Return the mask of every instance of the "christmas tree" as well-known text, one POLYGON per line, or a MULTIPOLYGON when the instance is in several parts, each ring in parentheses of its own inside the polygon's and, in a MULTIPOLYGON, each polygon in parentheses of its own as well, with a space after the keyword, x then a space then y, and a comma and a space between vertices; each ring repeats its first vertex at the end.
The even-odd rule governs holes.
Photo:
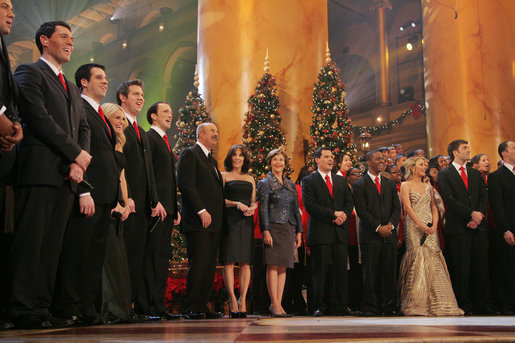
POLYGON ((328 46, 326 47, 326 65, 322 67, 318 77, 318 82, 315 83, 313 94, 313 105, 311 109, 313 113, 313 120, 310 129, 310 134, 312 139, 311 148, 308 154, 308 162, 314 165, 313 153, 320 147, 329 147, 335 156, 337 156, 344 152, 348 153, 355 162, 357 149, 353 143, 351 132, 351 121, 348 115, 348 110, 344 102, 345 91, 345 87, 340 79, 334 62, 332 62, 328 46))
POLYGON ((199 81, 198 72, 196 66, 194 80, 194 88, 187 94, 186 101, 186 105, 179 109, 179 117, 176 123, 178 133, 174 137, 176 143, 173 148, 173 152, 178 156, 185 149, 195 144, 196 140, 196 130, 199 125, 204 122, 211 122, 211 118, 207 112, 204 101, 198 91, 199 81))
MULTIPOLYGON (((276 79, 270 73, 268 51, 267 52, 264 69, 265 73, 258 82, 254 92, 248 99, 249 110, 245 114, 244 124, 242 129, 243 133, 243 143, 247 148, 252 161, 249 170, 258 179, 264 178, 268 172, 268 166, 266 162, 266 156, 272 150, 280 147, 285 148, 286 144, 286 140, 280 127, 281 119, 279 107, 279 99, 277 95, 277 86, 276 79)), ((285 171, 286 175, 290 175, 292 171, 288 166, 285 171)))

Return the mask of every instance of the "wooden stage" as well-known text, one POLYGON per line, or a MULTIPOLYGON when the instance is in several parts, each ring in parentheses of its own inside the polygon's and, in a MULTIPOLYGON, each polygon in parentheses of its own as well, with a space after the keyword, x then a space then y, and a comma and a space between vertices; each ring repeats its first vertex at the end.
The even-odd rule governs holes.
POLYGON ((226 317, 216 320, 183 320, 97 326, 64 329, 23 331, 18 330, 0 332, 0 342, 111 342, 283 342, 461 342, 515 342, 515 317, 371 317, 367 318, 357 317, 308 317, 276 318, 250 316, 245 319, 230 319, 226 317))

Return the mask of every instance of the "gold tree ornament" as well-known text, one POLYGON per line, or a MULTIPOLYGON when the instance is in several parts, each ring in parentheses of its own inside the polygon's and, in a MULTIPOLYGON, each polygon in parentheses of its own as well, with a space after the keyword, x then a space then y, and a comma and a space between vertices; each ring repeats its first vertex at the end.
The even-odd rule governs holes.
POLYGON ((197 63, 195 66, 194 81, 193 85, 197 88, 199 87, 199 81, 198 70, 197 63))
POLYGON ((326 51, 325 55, 326 57, 325 61, 328 65, 332 60, 331 59, 331 56, 328 43, 326 40, 326 51))
POLYGON ((270 64, 269 59, 268 48, 267 48, 265 60, 264 67, 264 71, 265 73, 269 73, 270 71, 270 64))

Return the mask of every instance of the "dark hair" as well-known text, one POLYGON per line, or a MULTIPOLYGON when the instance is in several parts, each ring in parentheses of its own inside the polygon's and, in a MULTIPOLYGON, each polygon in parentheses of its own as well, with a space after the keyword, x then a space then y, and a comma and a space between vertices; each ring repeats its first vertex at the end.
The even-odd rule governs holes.
POLYGON ((321 147, 317 149, 314 154, 314 158, 320 158, 322 156, 322 152, 325 150, 330 151, 332 153, 331 149, 328 147, 321 147))
POLYGON ((497 167, 499 167, 503 166, 504 162, 502 159, 497 162, 497 167))
POLYGON ((397 155, 394 162, 396 162, 403 157, 405 157, 405 155, 404 154, 401 154, 397 155))
POLYGON ((395 144, 393 146, 395 149, 397 146, 401 146, 401 144, 399 143, 395 144))
POLYGON ((381 147, 377 150, 382 153, 383 151, 387 151, 388 149, 388 147, 383 147, 385 146, 381 147))
POLYGON ((151 117, 151 114, 157 114, 159 104, 168 104, 169 106, 169 103, 164 101, 160 101, 153 104, 148 108, 147 113, 147 119, 148 123, 152 125, 153 123, 153 121, 151 117))
POLYGON ((142 89, 144 84, 142 80, 136 79, 132 80, 130 80, 122 82, 118 87, 116 91, 116 100, 118 105, 121 105, 121 101, 120 96, 122 94, 127 97, 128 97, 129 91, 129 87, 133 85, 140 86, 142 89))
POLYGON ((447 150, 448 153, 451 160, 452 161, 454 161, 454 156, 453 151, 457 151, 462 144, 468 144, 468 142, 464 140, 460 139, 456 140, 455 140, 449 143, 447 150))
POLYGON ((502 152, 508 151, 507 150, 509 141, 510 142, 512 141, 508 140, 503 142, 498 146, 498 153, 501 159, 502 161, 503 159, 502 152))
POLYGON ((391 146, 392 147, 388 147, 388 151, 392 150, 396 150, 395 147, 391 146))
POLYGON ((57 25, 58 26, 62 26, 66 28, 71 31, 71 27, 66 22, 62 21, 53 21, 49 22, 46 22, 42 24, 36 32, 35 41, 36 44, 41 55, 42 53, 43 55, 43 47, 40 41, 40 37, 43 35, 47 37, 47 38, 51 38, 51 37, 55 31, 57 25))
MULTIPOLYGON (((386 173, 387 172, 390 173, 392 168, 396 167, 398 168, 396 164, 391 164, 389 165, 385 168, 386 173)), ((400 171, 400 168, 399 169, 400 171)))
MULTIPOLYGON (((480 153, 472 157, 469 163, 471 168, 474 164, 478 164, 482 156, 486 154, 480 153)), ((469 166, 469 164, 466 165, 469 166)))
POLYGON ((378 150, 372 150, 368 152, 365 156, 365 160, 368 161, 372 158, 372 155, 378 152, 381 152, 378 150))
POLYGON ((443 155, 435 155, 437 156, 433 156, 430 160, 429 158, 428 165, 428 171, 431 168, 437 168, 439 171, 439 165, 438 161, 439 157, 443 157, 443 155))
POLYGON ((351 159, 351 157, 350 153, 346 152, 344 152, 340 153, 337 157, 336 162, 336 167, 338 167, 338 165, 342 163, 344 156, 349 156, 351 159))
POLYGON ((240 149, 244 157, 244 161, 241 170, 242 173, 247 173, 249 169, 250 163, 250 157, 248 153, 246 148, 242 145, 238 144, 237 145, 233 145, 229 150, 224 160, 224 167, 226 171, 233 171, 232 158, 236 153, 237 149, 240 149))
POLYGON ((300 184, 303 178, 311 174, 311 172, 309 169, 310 167, 306 165, 301 168, 298 174, 298 175, 297 179, 295 183, 298 184, 300 184))
POLYGON ((105 66, 99 64, 91 63, 89 64, 85 64, 80 66, 75 73, 75 82, 78 88, 82 91, 82 87, 81 80, 85 79, 89 82, 91 78, 91 69, 94 68, 99 68, 105 71, 105 66))

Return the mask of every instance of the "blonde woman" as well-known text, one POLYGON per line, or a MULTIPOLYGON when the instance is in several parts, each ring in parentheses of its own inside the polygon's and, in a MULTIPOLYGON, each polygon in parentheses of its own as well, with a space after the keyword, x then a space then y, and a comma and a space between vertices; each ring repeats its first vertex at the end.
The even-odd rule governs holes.
POLYGON ((405 315, 440 316, 463 315, 463 311, 458 307, 445 261, 439 246, 438 236, 436 230, 439 214, 436 202, 434 189, 430 184, 423 182, 427 165, 424 157, 411 157, 404 164, 406 172, 406 181, 401 184, 400 190, 401 202, 407 214, 405 221, 405 234, 406 252, 401 261, 400 278, 400 310, 405 315))

